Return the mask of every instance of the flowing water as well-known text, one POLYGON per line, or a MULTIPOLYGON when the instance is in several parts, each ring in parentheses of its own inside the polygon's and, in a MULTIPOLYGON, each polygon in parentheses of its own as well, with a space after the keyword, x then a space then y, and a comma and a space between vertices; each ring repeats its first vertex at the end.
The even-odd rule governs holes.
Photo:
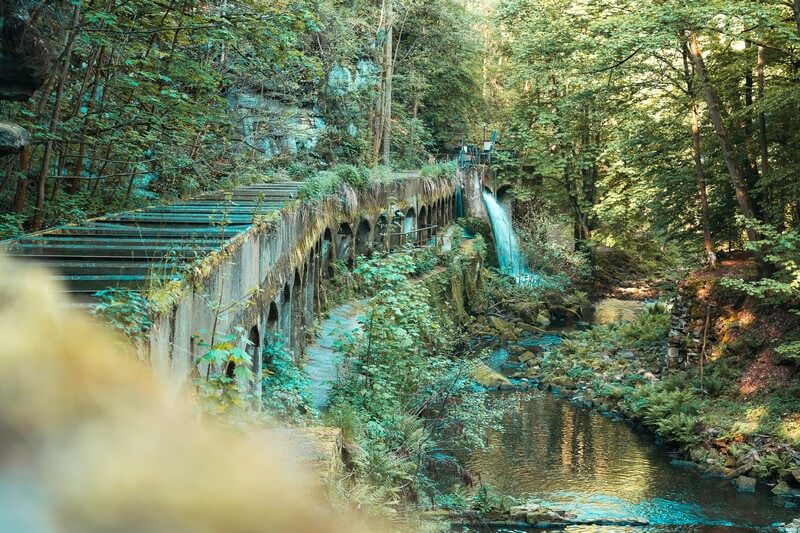
MULTIPOLYGON (((800 513, 787 508, 764 487, 759 486, 756 494, 737 493, 734 486, 725 480, 703 477, 693 471, 672 467, 667 449, 656 445, 652 435, 637 432, 626 424, 574 406, 565 399, 546 392, 533 389, 520 392, 492 392, 485 409, 505 409, 500 430, 489 430, 486 447, 461 458, 471 472, 480 474, 481 481, 504 493, 522 500, 543 503, 551 508, 571 511, 583 519, 633 520, 645 519, 652 525, 645 527, 575 526, 566 530, 574 532, 728 532, 768 529, 771 524, 790 521, 800 513)), ((560 342, 559 336, 543 335, 530 337, 523 344, 548 346, 560 342)), ((508 351, 499 347, 488 364, 502 369, 508 351)))
POLYGON ((520 249, 518 238, 512 226, 511 216, 503 204, 499 202, 495 196, 487 191, 483 191, 483 199, 492 229, 495 246, 501 272, 505 273, 515 278, 518 283, 529 284, 536 284, 540 281, 538 276, 530 272, 525 258, 520 249))

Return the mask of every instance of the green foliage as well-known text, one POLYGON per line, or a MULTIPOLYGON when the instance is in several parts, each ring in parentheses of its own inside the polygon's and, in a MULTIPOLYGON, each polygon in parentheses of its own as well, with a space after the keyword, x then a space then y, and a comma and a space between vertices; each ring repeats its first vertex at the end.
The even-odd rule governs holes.
POLYGON ((204 412, 215 415, 225 415, 238 411, 247 411, 251 406, 252 397, 250 385, 255 377, 253 371, 253 360, 247 349, 253 345, 243 328, 237 327, 232 333, 224 334, 211 333, 209 341, 202 340, 198 345, 205 350, 197 359, 196 363, 206 376, 195 379, 197 400, 204 412))
POLYGON ((16 237, 23 233, 22 227, 23 217, 13 213, 2 213, 0 216, 0 240, 16 237))
POLYGON ((342 182, 347 184, 357 190, 362 191, 366 189, 370 182, 370 174, 368 169, 364 167, 357 167, 352 165, 340 164, 333 167, 332 170, 339 178, 342 182))
POLYGON ((740 217, 739 222, 744 226, 757 232, 760 237, 758 241, 748 243, 748 248, 757 253, 765 261, 772 264, 775 271, 773 275, 753 281, 726 278, 720 281, 723 286, 740 290, 771 304, 787 304, 800 307, 800 231, 796 230, 779 231, 773 226, 745 220, 740 217))
POLYGON ((450 179, 456 175, 457 167, 456 163, 449 162, 430 165, 424 165, 421 169, 421 176, 436 179, 450 179))
POLYGON ((495 513, 505 513, 509 511, 512 506, 516 504, 516 500, 509 496, 499 493, 490 485, 482 484, 476 492, 471 501, 470 508, 475 510, 484 515, 495 513))
POLYGON ((338 188, 341 184, 341 178, 336 174, 329 171, 321 171, 306 179, 298 191, 299 198, 308 201, 318 201, 337 192, 338 188))
POLYGON ((307 163, 299 161, 294 161, 289 164, 286 170, 288 177, 294 181, 305 181, 314 177, 317 172, 317 169, 307 163))
POLYGON ((767 453, 753 466, 753 474, 759 477, 766 477, 773 476, 786 469, 789 468, 792 463, 791 458, 774 453, 767 453))
MULTIPOLYGON (((477 416, 487 418, 479 398, 469 392, 472 360, 452 358, 455 331, 450 317, 430 304, 441 296, 431 292, 438 284, 428 279, 424 282, 414 278, 420 274, 419 262, 431 261, 431 252, 408 249, 403 252, 359 261, 353 273, 361 290, 370 296, 361 330, 338 347, 349 370, 334 389, 333 401, 327 416, 327 423, 340 427, 343 435, 357 452, 353 458, 358 479, 369 486, 370 499, 392 507, 409 495, 416 495, 431 488, 425 476, 428 457, 438 447, 462 447, 479 439, 481 424, 469 423, 477 416), (449 428, 454 421, 463 429, 455 436, 449 428)), ((355 487, 348 495, 353 498, 366 497, 355 487)))
POLYGON ((266 411, 285 420, 296 422, 301 420, 310 410, 309 401, 308 379, 295 363, 293 355, 286 345, 281 335, 276 333, 268 333, 264 338, 264 347, 261 354, 265 363, 262 380, 262 403, 266 411))
POLYGON ((636 251, 641 255, 659 254, 673 242, 681 255, 696 255, 704 238, 690 120, 694 108, 701 119, 698 138, 708 200, 708 223, 715 246, 742 241, 742 233, 731 214, 740 209, 732 184, 739 182, 752 201, 756 218, 798 229, 800 129, 788 109, 800 100, 793 49, 798 40, 797 7, 785 2, 752 2, 741 0, 635 2, 630 0, 501 0, 497 5, 485 69, 487 101, 492 104, 492 125, 501 131, 502 150, 492 159, 501 180, 512 185, 519 198, 547 198, 559 212, 568 212, 580 241, 636 251), (705 83, 714 91, 737 172, 732 172, 723 158, 723 138, 712 125, 706 102, 705 83), (702 80, 686 53, 688 36, 698 37, 709 76, 702 80), (766 67, 763 92, 758 89, 759 44, 766 67), (762 136, 766 140, 767 162, 758 153, 762 136))
POLYGON ((92 310, 92 314, 100 317, 113 327, 132 340, 139 340, 152 326, 151 316, 156 310, 154 304, 138 292, 115 288, 110 288, 94 293, 99 302, 92 310))
POLYGON ((582 283, 588 280, 591 274, 591 268, 588 256, 584 252, 572 250, 571 236, 564 237, 565 228, 570 229, 568 221, 550 214, 549 210, 539 209, 533 211, 529 211, 521 221, 522 229, 517 231, 521 238, 521 246, 528 265, 530 269, 540 275, 545 275, 554 278, 549 283, 563 286, 582 283))

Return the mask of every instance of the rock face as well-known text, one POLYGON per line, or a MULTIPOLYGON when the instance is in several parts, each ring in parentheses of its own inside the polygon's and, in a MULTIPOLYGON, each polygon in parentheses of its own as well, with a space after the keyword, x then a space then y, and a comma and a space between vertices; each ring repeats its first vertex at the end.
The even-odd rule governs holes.
POLYGON ((4 123, 0 123, 0 155, 16 154, 21 152, 28 143, 30 138, 30 134, 26 130, 15 124, 4 123))
MULTIPOLYGON (((48 44, 31 23, 29 12, 32 8, 39 6, 42 2, 34 0, 5 0, 0 3, 0 100, 11 100, 24 101, 31 97, 37 89, 44 84, 51 61, 51 53, 48 44)), ((0 123, 0 155, 16 154, 22 152, 30 140, 30 134, 24 129, 14 124, 0 123)))
POLYGON ((51 58, 50 46, 31 23, 29 12, 43 2, 34 0, 5 0, 0 5, 0 99, 26 101, 43 84, 50 66, 51 58))

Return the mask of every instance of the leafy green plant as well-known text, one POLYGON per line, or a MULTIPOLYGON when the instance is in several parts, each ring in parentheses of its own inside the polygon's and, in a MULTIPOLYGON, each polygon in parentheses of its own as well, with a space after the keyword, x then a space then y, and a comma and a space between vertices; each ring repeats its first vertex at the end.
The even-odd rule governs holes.
POLYGON ((12 213, 2 213, 0 216, 0 240, 16 237, 23 233, 22 224, 24 221, 24 217, 18 214, 12 213))
POLYGON ((421 176, 430 178, 439 179, 441 178, 446 179, 454 177, 457 171, 457 164, 454 162, 447 162, 430 165, 424 165, 421 169, 421 176))
POLYGON ((340 164, 335 166, 330 170, 337 175, 342 182, 347 184, 357 190, 361 191, 365 190, 370 182, 370 177, 369 170, 364 167, 359 167, 352 165, 340 164))
POLYGON ((201 341, 198 345, 206 350, 197 358, 196 363, 204 372, 204 377, 195 379, 198 402, 206 413, 218 415, 227 414, 233 410, 249 410, 252 397, 250 385, 254 378, 252 358, 246 348, 253 345, 243 328, 237 327, 234 332, 221 335, 212 333, 209 341, 201 341))
POLYGON ((500 493, 494 489, 492 485, 482 484, 477 490, 470 503, 470 507, 484 515, 493 514, 500 514, 508 512, 512 506, 516 504, 516 500, 512 497, 500 493))
POLYGON ((262 403, 265 409, 270 413, 286 420, 297 421, 310 412, 309 401, 308 378, 296 365, 292 353, 287 347, 281 335, 276 333, 268 333, 264 339, 264 347, 262 354, 265 364, 262 380, 262 403))
POLYGON ((156 311, 155 305, 140 293, 136 291, 116 288, 110 288, 96 292, 94 296, 98 299, 98 303, 92 310, 92 314, 101 317, 111 326, 124 334, 130 339, 137 340, 152 327, 151 315, 156 311))

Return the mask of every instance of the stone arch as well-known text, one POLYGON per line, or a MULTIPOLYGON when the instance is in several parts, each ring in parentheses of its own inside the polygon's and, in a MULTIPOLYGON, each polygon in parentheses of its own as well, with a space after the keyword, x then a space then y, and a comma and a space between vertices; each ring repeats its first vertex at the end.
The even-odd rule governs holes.
POLYGON ((395 212, 388 230, 390 248, 394 248, 398 246, 402 243, 402 237, 405 214, 400 210, 396 210, 395 212))
POLYGON ((258 383, 260 379, 262 370, 262 361, 261 357, 262 345, 262 340, 258 326, 259 325, 255 325, 250 328, 248 336, 248 342, 245 348, 246 353, 250 356, 252 363, 252 369, 254 376, 254 380, 258 383))
POLYGON ((356 233, 355 248, 356 256, 369 256, 372 249, 372 244, 370 240, 370 236, 372 228, 368 219, 366 218, 362 218, 358 225, 356 233))
POLYGON ((321 266, 322 278, 329 278, 333 276, 333 271, 334 249, 332 240, 332 236, 330 228, 326 228, 322 238, 320 246, 321 266))
POLYGON ((417 228, 417 223, 416 210, 412 207, 406 211, 403 221, 402 231, 403 235, 403 243, 415 243, 417 235, 415 231, 417 228))
POLYGON ((307 263, 307 275, 306 273, 307 282, 310 286, 311 312, 314 313, 319 312, 319 272, 320 272, 317 249, 316 245, 310 251, 307 263), (310 267, 310 273, 308 270, 310 267))
POLYGON ((276 303, 273 301, 269 303, 268 312, 265 324, 265 333, 263 337, 263 343, 264 345, 261 350, 261 369, 268 368, 272 361, 272 356, 263 349, 273 342, 275 336, 279 330, 279 316, 278 307, 276 303))
POLYGON ((419 211, 418 221, 420 232, 419 230, 417 242, 420 244, 426 244, 430 236, 428 217, 429 212, 426 206, 423 205, 419 211))
POLYGON ((386 234, 388 231, 388 225, 387 218, 385 214, 381 214, 376 222, 373 240, 374 244, 374 249, 379 250, 384 250, 386 241, 386 234))
POLYGON ((288 349, 292 347, 292 328, 293 302, 291 285, 288 280, 284 285, 282 293, 280 317, 280 332, 288 349))
POLYGON ((295 347, 300 345, 302 327, 305 320, 302 276, 301 271, 302 267, 294 269, 293 282, 291 297, 291 322, 289 331, 291 339, 291 346, 295 347))
POLYGON ((268 314, 266 323, 266 327, 267 331, 273 333, 277 331, 279 318, 278 308, 275 302, 273 300, 268 307, 268 314))
POLYGON ((284 286, 282 294, 282 303, 285 304, 290 303, 291 299, 291 289, 289 283, 287 282, 284 286))
POLYGON ((353 258, 354 248, 353 244, 354 238, 352 229, 349 223, 343 222, 340 226, 336 236, 336 261, 343 261, 348 267, 352 268, 353 264, 353 258))

